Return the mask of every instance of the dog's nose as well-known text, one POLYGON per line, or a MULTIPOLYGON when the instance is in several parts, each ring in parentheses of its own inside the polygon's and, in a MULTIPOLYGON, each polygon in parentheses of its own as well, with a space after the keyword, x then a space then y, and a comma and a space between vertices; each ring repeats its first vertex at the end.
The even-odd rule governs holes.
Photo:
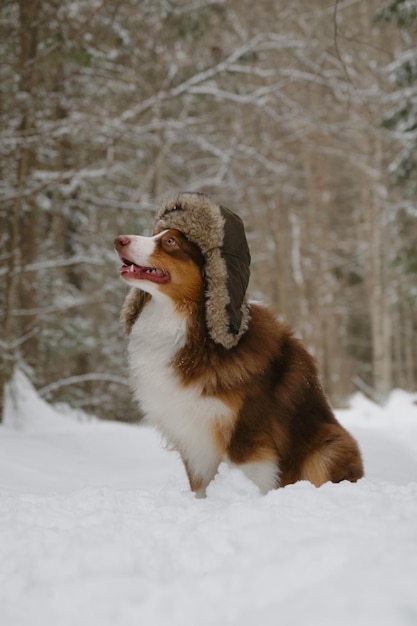
POLYGON ((114 246, 116 250, 120 250, 131 242, 130 238, 126 236, 119 236, 115 238, 114 242, 114 246))

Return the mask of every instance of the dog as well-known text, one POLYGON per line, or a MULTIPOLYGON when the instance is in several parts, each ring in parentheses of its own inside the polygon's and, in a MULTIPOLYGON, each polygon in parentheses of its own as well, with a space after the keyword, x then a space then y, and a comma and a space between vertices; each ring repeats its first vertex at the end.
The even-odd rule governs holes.
MULTIPOLYGON (((203 498, 222 461, 241 469, 258 487, 261 493, 306 479, 318 487, 327 482, 356 481, 363 476, 363 464, 357 442, 337 421, 325 396, 314 360, 286 323, 278 320, 268 306, 245 300, 246 315, 242 330, 233 328, 231 345, 219 340, 207 321, 207 303, 210 298, 207 267, 213 249, 205 250, 194 241, 199 238, 185 233, 187 222, 187 202, 199 207, 199 194, 181 194, 161 213, 153 236, 121 235, 113 243, 122 262, 121 277, 131 288, 124 303, 121 318, 129 338, 128 348, 131 388, 144 413, 182 457, 192 492, 203 498), (178 220, 176 214, 181 216, 183 228, 162 228, 166 214, 175 225, 178 220)), ((216 315, 216 302, 211 302, 211 315, 216 315)), ((199 236, 206 237, 205 226, 199 236)), ((203 204, 210 201, 203 195, 203 204)))

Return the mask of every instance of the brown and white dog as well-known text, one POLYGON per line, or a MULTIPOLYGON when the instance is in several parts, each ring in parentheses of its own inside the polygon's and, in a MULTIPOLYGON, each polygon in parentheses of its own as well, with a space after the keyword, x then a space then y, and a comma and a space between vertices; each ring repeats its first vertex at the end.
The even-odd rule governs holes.
POLYGON ((121 277, 132 287, 122 312, 122 318, 130 335, 129 346, 130 373, 132 390, 148 419, 163 433, 169 444, 178 450, 184 463, 192 490, 201 498, 223 460, 239 468, 264 492, 302 480, 308 480, 318 487, 327 481, 356 481, 364 475, 361 457, 356 441, 337 421, 325 397, 313 359, 285 323, 279 322, 268 308, 260 304, 249 303, 250 320, 248 328, 235 347, 228 349, 210 339, 205 318, 204 260, 201 250, 177 229, 168 229, 149 237, 129 235, 115 238, 115 247, 122 262, 121 277), (140 299, 140 316, 135 314, 140 299))

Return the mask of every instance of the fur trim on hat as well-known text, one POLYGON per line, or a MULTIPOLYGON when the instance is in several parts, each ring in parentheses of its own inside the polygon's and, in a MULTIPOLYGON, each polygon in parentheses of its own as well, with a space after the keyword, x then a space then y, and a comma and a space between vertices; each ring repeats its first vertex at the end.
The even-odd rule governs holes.
POLYGON ((243 223, 240 217, 225 207, 215 204, 207 195, 200 193, 181 193, 162 205, 156 216, 154 233, 170 228, 178 229, 191 241, 200 247, 205 260, 206 318, 207 326, 211 339, 229 349, 236 345, 248 327, 250 317, 246 297, 246 291, 249 279, 250 254, 245 235, 243 223))

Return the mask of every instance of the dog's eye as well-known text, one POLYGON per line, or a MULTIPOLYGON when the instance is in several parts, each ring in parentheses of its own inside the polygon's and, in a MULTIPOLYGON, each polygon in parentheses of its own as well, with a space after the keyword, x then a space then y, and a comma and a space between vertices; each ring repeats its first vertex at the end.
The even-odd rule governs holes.
POLYGON ((172 237, 168 237, 165 241, 170 246, 176 246, 177 244, 176 240, 172 237))

